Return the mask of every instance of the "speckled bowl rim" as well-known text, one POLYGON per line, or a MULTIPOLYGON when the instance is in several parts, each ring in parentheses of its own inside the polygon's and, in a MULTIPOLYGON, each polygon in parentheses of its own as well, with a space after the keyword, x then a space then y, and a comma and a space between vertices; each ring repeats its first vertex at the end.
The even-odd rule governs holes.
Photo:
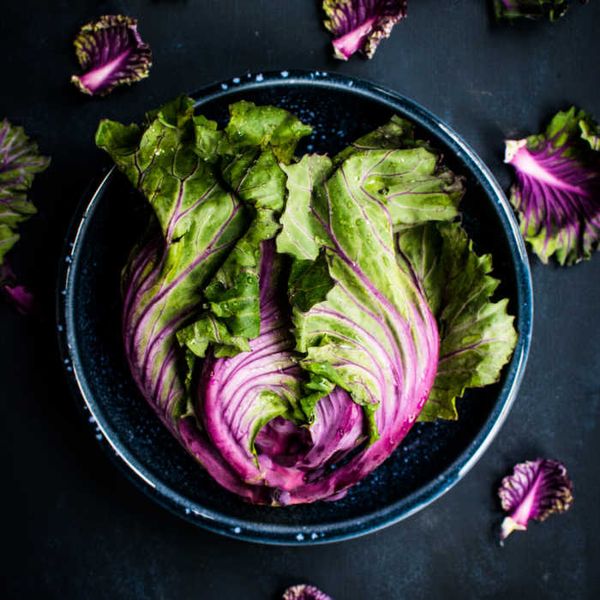
POLYGON ((518 342, 493 410, 469 446, 442 474, 404 498, 386 507, 355 518, 307 527, 263 523, 233 518, 190 501, 154 476, 121 443, 117 432, 97 418, 97 404, 86 381, 74 341, 72 263, 80 248, 80 239, 87 226, 87 217, 101 197, 114 172, 113 167, 90 193, 85 194, 74 216, 66 241, 57 288, 57 323, 59 343, 69 383, 84 410, 97 438, 107 453, 133 483, 156 502, 193 524, 223 535, 248 541, 279 545, 313 545, 345 540, 369 534, 401 521, 426 507, 452 488, 479 460, 502 426, 516 397, 524 373, 531 340, 533 321, 532 282, 526 250, 515 216, 501 188, 488 168, 464 140, 446 124, 414 101, 369 81, 321 71, 282 71, 278 72, 248 74, 210 85, 192 95, 197 101, 197 107, 232 93, 269 87, 304 85, 351 93, 374 101, 398 112, 441 139, 463 162, 482 186, 505 230, 515 271, 518 311, 516 322, 519 333, 518 342))

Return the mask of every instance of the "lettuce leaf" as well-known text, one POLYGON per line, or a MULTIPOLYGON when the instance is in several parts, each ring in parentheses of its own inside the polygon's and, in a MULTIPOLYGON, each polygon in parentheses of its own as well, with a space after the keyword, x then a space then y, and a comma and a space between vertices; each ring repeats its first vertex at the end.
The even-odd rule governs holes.
POLYGON ((374 130, 359 138, 352 143, 335 157, 334 163, 337 167, 347 158, 359 151, 407 148, 412 148, 417 145, 426 146, 425 142, 415 140, 415 129, 412 123, 394 114, 388 122, 374 130))
MULTIPOLYGON (((397 398, 391 388, 402 389, 406 382, 399 373, 408 368, 417 373, 423 367, 422 382, 429 376, 420 352, 431 360, 431 353, 437 353, 437 332, 431 326, 431 315, 421 294, 410 278, 395 262, 394 232, 396 228, 432 220, 452 219, 457 213, 456 207, 462 195, 462 181, 440 166, 436 155, 422 147, 403 149, 378 147, 376 139, 390 140, 379 131, 370 138, 370 146, 362 138, 345 154, 346 158, 321 187, 314 187, 315 163, 324 174, 331 168, 327 157, 307 157, 287 168, 289 194, 277 243, 299 262, 314 257, 316 248, 322 251, 331 283, 321 288, 315 285, 312 273, 294 279, 291 297, 297 349, 306 356, 300 364, 310 375, 302 405, 309 418, 321 396, 338 386, 348 391, 356 402, 363 406, 370 421, 371 442, 383 435, 375 416, 380 400, 392 404, 397 398), (410 349, 406 331, 412 327, 416 329, 414 336, 429 341, 412 350, 410 365, 397 344, 399 339, 410 349), (383 376, 387 372, 395 374, 396 379, 383 376), (315 298, 306 293, 306 289, 314 291, 315 298), (298 287, 304 292, 299 301, 298 287), (294 244, 286 244, 293 236, 294 244)), ((412 409, 414 419, 422 407, 418 403, 429 391, 416 393, 417 403, 412 409)))
MULTIPOLYGON (((249 217, 239 199, 222 185, 211 164, 196 154, 192 99, 181 97, 148 116, 144 127, 128 126, 105 120, 99 124, 95 142, 112 157, 118 167, 147 199, 154 211, 155 219, 149 239, 135 249, 123 275, 124 300, 123 331, 127 356, 133 376, 139 387, 163 419, 172 427, 176 417, 187 410, 187 399, 183 383, 179 376, 180 369, 176 344, 176 333, 198 312, 203 299, 201 291, 247 227, 249 217)), ((217 154, 217 143, 211 150, 214 159, 217 154)))
POLYGON ((321 228, 318 222, 310 213, 310 209, 313 192, 324 184, 332 169, 332 163, 328 156, 308 155, 303 157, 301 162, 302 166, 294 165, 283 167, 286 177, 286 184, 290 194, 281 218, 282 231, 277 237, 277 251, 294 256, 299 260, 313 261, 317 259, 320 251, 319 233, 321 228))
POLYGON ((454 420, 458 418, 456 399, 462 397, 466 389, 486 386, 498 381, 503 367, 511 357, 517 340, 513 316, 508 314, 508 299, 492 300, 500 281, 490 275, 492 268, 492 256, 488 254, 480 256, 476 254, 466 233, 458 223, 428 223, 400 232, 398 236, 398 260, 400 265, 411 273, 423 291, 437 320, 440 334, 440 352, 438 368, 433 388, 420 416, 421 421, 430 421, 440 418, 454 420))
POLYGON ((204 357, 210 343, 216 356, 231 356, 250 349, 248 342, 260 334, 260 303, 259 274, 262 243, 275 237, 280 227, 278 218, 284 206, 286 194, 286 178, 284 161, 289 162, 300 139, 311 132, 311 128, 283 109, 269 106, 258 107, 251 103, 243 101, 231 106, 231 117, 217 148, 221 158, 218 174, 235 196, 249 209, 252 219, 248 229, 238 241, 204 290, 206 314, 192 325, 192 329, 181 331, 179 339, 197 356, 204 357))

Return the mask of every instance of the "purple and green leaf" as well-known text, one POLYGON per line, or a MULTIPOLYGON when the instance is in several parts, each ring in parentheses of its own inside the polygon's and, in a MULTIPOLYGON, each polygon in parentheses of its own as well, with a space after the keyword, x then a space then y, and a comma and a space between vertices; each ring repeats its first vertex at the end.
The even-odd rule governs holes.
POLYGON ((133 83, 147 77, 152 63, 152 55, 149 45, 143 41, 137 29, 137 20, 123 15, 106 15, 83 26, 74 41, 77 58, 84 73, 80 75, 73 75, 71 81, 85 94, 102 96, 107 94, 120 85, 133 83))
POLYGON ((516 181, 511 190, 511 201, 519 214, 522 233, 540 259, 546 264, 552 256, 562 265, 570 265, 590 257, 597 248, 600 237, 600 153, 596 149, 598 127, 586 113, 573 107, 569 111, 557 113, 544 133, 519 140, 506 141, 506 163, 511 164, 516 171, 516 181))
MULTIPOLYGON (((246 228, 246 219, 238 199, 220 183, 211 165, 196 153, 193 101, 182 96, 149 115, 144 128, 105 120, 100 123, 96 135, 96 144, 109 153, 118 167, 146 198, 154 211, 153 234, 137 248, 125 270, 123 280, 125 294, 123 321, 123 331, 127 355, 136 383, 164 421, 172 426, 176 414, 186 409, 186 392, 179 376, 175 334, 198 311, 202 296, 201 290, 246 228)), ((210 148, 204 147, 204 154, 216 157, 218 140, 210 148)))
POLYGON ((498 19, 516 19, 520 18, 537 19, 546 18, 553 22, 565 14, 569 7, 569 0, 494 0, 494 6, 495 14, 498 19))
POLYGON ((36 208, 27 196, 36 175, 46 169, 51 159, 40 155, 37 144, 29 139, 22 127, 15 127, 5 118, 0 124, 0 289, 15 305, 20 312, 27 312, 31 306, 31 296, 27 290, 16 283, 14 275, 9 266, 4 263, 5 257, 19 239, 18 226, 36 213, 36 208))
POLYGON ((335 57, 342 60, 347 60, 357 52, 361 52, 368 58, 372 58, 381 40, 390 36, 392 30, 395 24, 407 16, 407 0, 323 0, 323 9, 326 15, 325 26, 334 36, 333 44, 335 57))
POLYGON ((502 298, 492 301, 500 281, 492 276, 492 258, 490 254, 479 255, 474 251, 472 242, 460 224, 455 222, 430 223, 400 231, 398 235, 398 262, 408 269, 421 287, 437 320, 440 333, 440 356, 434 386, 420 416, 421 421, 440 419, 457 420, 456 400, 464 395, 466 389, 483 387, 498 381, 503 368, 512 355, 517 339, 513 318, 508 311, 508 299, 502 298))
POLYGON ((539 459, 518 464, 514 468, 513 474, 504 478, 498 491, 503 510, 509 514, 502 522, 500 536, 503 541, 515 530, 526 530, 530 520, 544 521, 550 515, 566 511, 571 507, 573 500, 573 487, 564 465, 558 461, 539 458, 539 459))

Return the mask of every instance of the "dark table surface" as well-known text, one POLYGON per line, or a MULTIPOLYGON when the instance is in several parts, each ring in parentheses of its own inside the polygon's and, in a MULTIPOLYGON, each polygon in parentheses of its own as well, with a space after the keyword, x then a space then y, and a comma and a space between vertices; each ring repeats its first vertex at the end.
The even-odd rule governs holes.
POLYGON ((71 212, 103 161, 91 138, 101 116, 131 121, 173 95, 246 72, 301 68, 335 71, 369 78, 415 99, 449 122, 478 151, 505 187, 511 176, 502 163, 503 138, 533 132, 555 111, 574 103, 600 117, 600 2, 575 8, 562 22, 493 26, 484 0, 411 0, 409 17, 382 46, 372 62, 356 58, 345 64, 332 60, 317 1, 309 0, 143 0, 117 2, 20 0, 2 3, 0 22, 0 115, 24 126, 54 163, 37 181, 33 196, 41 211, 26 227, 12 259, 25 281, 34 288, 42 306, 40 319, 19 317, 7 305, 0 305, 1 342, 0 347, 0 452, 2 467, 3 598, 120 598, 271 599, 292 583, 308 581, 319 585, 338 600, 422 598, 600 598, 600 387, 599 351, 600 257, 569 269, 546 267, 532 259, 535 294, 535 332, 527 372, 517 401, 503 429, 478 465, 447 495, 411 519, 369 537, 338 544, 303 549, 259 546, 223 538, 198 530, 155 505, 130 484, 102 454, 74 406, 65 383, 55 341, 53 299, 56 264, 71 212), (141 32, 154 49, 154 66, 149 79, 98 101, 81 96, 67 80, 76 67, 71 41, 79 26, 97 15, 119 11, 139 18, 141 32), (501 517, 494 491, 500 478, 516 462, 539 455, 559 458, 567 464, 575 485, 575 503, 571 512, 513 536, 502 549, 494 542, 493 527, 501 517))

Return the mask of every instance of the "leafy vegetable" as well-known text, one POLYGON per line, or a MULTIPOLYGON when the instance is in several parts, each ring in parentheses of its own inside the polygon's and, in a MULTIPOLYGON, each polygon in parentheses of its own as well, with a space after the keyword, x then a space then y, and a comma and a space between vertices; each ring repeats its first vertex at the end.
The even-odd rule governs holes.
POLYGON ((555 21, 564 15, 569 7, 569 0, 494 0, 494 6, 496 17, 500 19, 507 19, 524 18, 535 19, 546 18, 552 21, 555 21))
MULTIPOLYGON (((300 216, 295 227, 306 233, 295 238, 298 249, 292 248, 291 253, 297 259, 304 259, 315 244, 322 248, 333 285, 324 299, 317 295, 303 307, 295 306, 293 319, 298 350, 306 355, 300 365, 311 374, 306 387, 310 393, 303 401, 303 409, 310 415, 312 406, 323 392, 337 385, 348 391, 356 402, 364 407, 370 422, 370 437, 373 445, 361 455, 367 465, 369 455, 379 456, 380 446, 395 445, 422 408, 421 400, 427 396, 433 372, 428 369, 437 362, 437 331, 428 307, 409 276, 397 266, 395 259, 393 230, 396 225, 414 223, 429 219, 454 217, 461 192, 448 171, 438 170, 437 157, 422 148, 401 150, 371 149, 353 152, 328 179, 323 189, 312 194, 309 210, 295 211, 296 201, 304 202, 304 191, 311 186, 308 158, 288 168, 290 191, 284 217, 294 212, 300 216), (389 414, 384 427, 373 414, 382 402, 378 415, 389 414), (394 404, 405 405, 405 411, 395 412, 394 404), (414 374, 415 380, 409 381, 404 375, 407 371, 414 374), (416 347, 412 347, 412 337, 420 340, 416 347)), ((285 224, 281 235, 287 234, 285 224)))
POLYGON ((579 121, 579 125, 581 130, 581 136, 590 146, 593 151, 600 151, 600 126, 590 118, 585 118, 579 121))
POLYGON ((261 265, 261 334, 250 342, 250 351, 228 358, 206 358, 198 381, 195 407, 211 444, 246 486, 260 484, 268 495, 269 503, 289 504, 312 500, 329 495, 329 489, 317 476, 330 465, 335 453, 338 460, 349 453, 363 438, 363 423, 361 409, 342 391, 334 391, 319 404, 317 418, 319 425, 308 430, 302 426, 307 422, 299 407, 301 380, 296 355, 293 351, 294 339, 289 333, 289 321, 276 295, 281 266, 272 242, 266 242, 263 247, 261 265), (315 481, 306 481, 311 472, 315 481))
POLYGON ((184 96, 148 115, 142 127, 102 121, 95 138, 148 201, 155 212, 148 235, 133 252, 124 272, 123 335, 127 357, 137 386, 175 436, 220 485, 254 503, 286 505, 338 498, 385 460, 410 430, 427 400, 438 366, 439 336, 433 308, 445 333, 452 371, 441 380, 438 404, 428 415, 447 417, 464 388, 495 381, 510 352, 514 331, 503 302, 489 302, 497 282, 489 276, 490 258, 473 255, 467 238, 458 225, 447 223, 457 217, 464 182, 441 164, 439 155, 414 137, 412 125, 396 117, 333 158, 309 154, 298 161, 294 156, 297 144, 311 129, 285 110, 242 102, 232 105, 226 128, 193 113, 193 101, 184 96), (433 277, 417 277, 422 248, 415 242, 399 255, 398 236, 404 245, 427 227, 440 258, 433 277))
POLYGON ((335 57, 342 60, 347 60, 359 50, 369 58, 372 58, 381 40, 390 36, 393 26, 407 15, 407 0, 323 0, 323 8, 326 15, 325 26, 334 36, 333 44, 335 57))
MULTIPOLYGON (((260 246, 262 242, 273 238, 279 229, 278 217, 283 209, 286 192, 286 176, 277 159, 290 160, 300 139, 312 130, 284 110, 273 107, 257 107, 246 101, 231 106, 231 119, 225 131, 226 142, 221 142, 219 148, 223 156, 221 175, 236 196, 253 211, 254 219, 242 238, 237 243, 204 291, 209 310, 205 318, 193 325, 193 336, 207 347, 209 342, 216 344, 214 351, 216 356, 228 356, 249 348, 248 340, 257 337, 260 331, 259 280, 260 246)), ((196 354, 202 357, 204 353, 197 341, 193 346, 196 354)))
POLYGON ((516 172, 516 182, 511 191, 511 201, 519 213, 522 233, 544 264, 553 256, 562 265, 569 265, 589 258, 598 245, 600 230, 600 152, 593 151, 595 124, 585 112, 573 108, 556 114, 544 133, 519 140, 506 141, 506 162, 512 165, 516 172))
POLYGON ((31 307, 31 294, 23 287, 16 284, 13 272, 5 262, 5 256, 19 239, 18 226, 36 213, 36 208, 27 196, 33 182, 35 175, 45 170, 49 164, 49 158, 40 155, 37 144, 29 139, 22 127, 14 126, 5 118, 0 124, 0 290, 13 302, 20 312, 28 312, 31 307))
MULTIPOLYGON (((109 152, 117 165, 146 197, 154 209, 156 220, 148 239, 135 250, 123 276, 124 288, 123 331, 129 363, 137 384, 162 418, 173 427, 178 414, 186 411, 187 401, 183 383, 179 377, 176 333, 198 309, 202 299, 201 290, 243 232, 245 225, 244 208, 236 197, 222 186, 211 166, 196 154, 193 102, 186 98, 180 98, 148 117, 145 129, 134 125, 126 126, 110 121, 102 121, 96 135, 96 144, 109 152)), ((217 156, 216 144, 205 152, 217 156)))
POLYGON ((428 223, 400 232, 398 238, 400 264, 408 268, 420 285, 437 320, 441 339, 438 369, 434 385, 428 400, 420 416, 420 420, 458 419, 455 400, 462 396, 467 388, 485 386, 498 381, 502 368, 512 355, 517 337, 513 324, 514 318, 507 313, 508 300, 490 301, 500 282, 489 274, 492 269, 492 255, 478 256, 473 250, 471 241, 458 223, 428 223))
POLYGON ((313 586, 303 584, 290 587, 283 594, 282 600, 332 600, 329 596, 317 588, 313 586))
POLYGON ((20 314, 29 314, 33 312, 35 304, 33 296, 27 288, 17 283, 13 272, 9 265, 6 263, 0 266, 0 291, 16 309, 20 314))
POLYGON ((84 74, 72 76, 71 80, 83 93, 91 95, 106 95, 119 85, 134 83, 148 76, 152 61, 151 49, 142 39, 137 29, 137 20, 123 15, 106 15, 83 26, 74 41, 76 55, 84 74))
POLYGON ((501 500, 503 510, 509 514, 503 521, 500 534, 502 541, 515 530, 526 530, 530 520, 544 521, 551 514, 563 512, 569 509, 573 503, 572 485, 564 465, 558 461, 540 458, 534 461, 528 461, 516 465, 512 474, 504 478, 498 493, 501 500))

